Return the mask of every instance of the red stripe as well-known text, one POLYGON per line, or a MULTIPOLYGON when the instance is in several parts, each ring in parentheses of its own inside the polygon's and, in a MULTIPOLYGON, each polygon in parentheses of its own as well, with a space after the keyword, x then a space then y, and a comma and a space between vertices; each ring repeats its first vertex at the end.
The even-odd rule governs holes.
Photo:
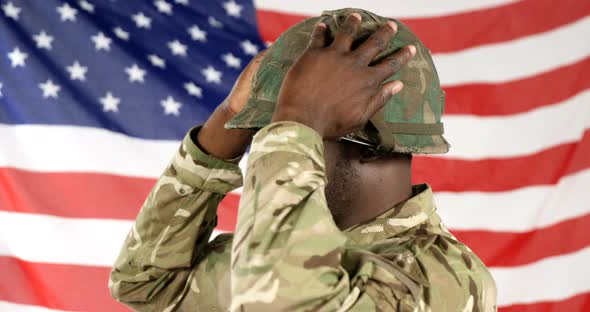
POLYGON ((261 9, 256 9, 258 28, 262 39, 266 42, 274 42, 282 33, 290 27, 307 18, 308 16, 267 10, 261 9))
POLYGON ((134 219, 144 201, 155 182, 156 179, 134 178, 105 174, 81 173, 45 173, 6 168, 0 168, 0 210, 6 210, 16 212, 46 214, 67 217, 92 218, 134 219))
MULTIPOLYGON (((134 219, 151 188, 156 180, 94 173, 40 173, 11 168, 0 168, 0 210, 24 213, 32 213, 81 218, 134 219)), ((506 191, 521 187, 540 184, 549 185, 556 184, 561 177, 581 171, 590 167, 590 131, 586 131, 582 140, 576 143, 561 145, 532 155, 506 159, 493 159, 474 161, 425 157, 415 157, 413 182, 418 183, 426 181, 437 191, 506 191)), ((240 195, 230 193, 220 205, 218 228, 230 232, 235 224, 236 212, 240 195)))
MULTIPOLYGON (((590 88, 590 79, 585 79, 586 73, 590 71, 590 56, 575 63, 565 66, 537 75, 502 83, 488 84, 484 83, 445 87, 447 102, 445 108, 445 114, 471 114, 481 116, 488 116, 507 115, 525 112, 537 108, 561 102, 582 91, 590 88)), ((290 17, 278 20, 282 23, 290 23, 290 17)))
POLYGON ((586 130, 581 140, 573 143, 556 146, 531 155, 509 158, 497 158, 481 160, 465 160, 417 156, 413 160, 413 179, 414 183, 428 182, 436 192, 445 191, 459 192, 466 191, 479 191, 492 192, 507 191, 533 185, 554 185, 564 176, 575 173, 590 167, 590 130, 586 130))
POLYGON ((590 79, 587 78, 587 74, 590 70, 590 56, 581 61, 530 77, 503 83, 489 84, 472 84, 449 87, 444 87, 446 98, 445 114, 470 114, 482 116, 499 115, 508 115, 523 112, 561 102, 582 91, 590 88, 590 79))
POLYGON ((489 44, 502 42, 547 31, 575 21, 590 13, 590 2, 575 0, 560 1, 558 7, 554 0, 524 0, 497 7, 458 14, 450 16, 421 18, 404 20, 408 25, 429 47, 434 52, 450 52, 485 44, 489 44))
MULTIPOLYGON (((590 226, 590 216, 584 216, 544 228, 522 233, 478 231, 453 231, 457 237, 471 247, 489 266, 508 266, 526 264, 549 256, 576 251, 590 244, 590 235, 576 235, 576 231, 582 231, 590 226), (488 244, 491 240, 495 244, 488 244)), ((117 196, 114 190, 96 197, 102 201, 86 201, 80 197, 86 194, 77 189, 70 193, 75 199, 68 201, 61 201, 61 205, 52 206, 39 204, 51 196, 61 196, 53 193, 50 181, 43 190, 47 194, 30 192, 37 197, 38 202, 26 202, 26 199, 18 202, 4 202, 5 196, 0 196, 0 209, 4 210, 20 212, 58 215, 67 217, 112 218, 134 219, 141 203, 147 195, 149 188, 145 190, 145 194, 137 194, 137 205, 124 207, 117 205, 119 197, 130 196, 125 192, 117 196)), ((233 231, 236 223, 239 194, 231 194, 226 197, 219 210, 218 230, 233 231)), ((9 173, 21 179, 20 174, 31 175, 35 176, 36 174, 10 169, 3 169, 0 173, 9 173)), ((25 179, 39 183, 45 183, 44 179, 37 177, 25 179)), ((584 152, 577 157, 587 160, 588 152, 584 152)), ((101 179, 105 176, 97 175, 89 178, 101 179)), ((80 188, 82 189, 87 181, 83 181, 80 188)), ((61 198, 69 198, 64 193, 61 198)), ((101 181, 102 185, 110 181, 101 181)))
MULTIPOLYGON (((590 1, 566 0, 560 1, 558 7, 553 0, 525 0, 497 7, 452 15, 437 17, 402 19, 427 45, 434 53, 455 51, 484 44, 502 42, 533 34, 544 32, 574 21, 590 13, 590 1)), ((308 17, 308 16, 258 9, 257 14, 259 29, 262 38, 266 41, 275 41, 284 30, 308 17)))
MULTIPOLYGON (((40 173, 11 168, 0 168, 0 211, 10 211, 24 213, 46 214, 65 217, 86 218, 134 219, 155 181, 154 180, 93 173, 40 173)), ((421 157, 414 157, 414 183, 428 182, 436 192, 447 191, 506 191, 532 185, 555 185, 561 177, 581 171, 590 167, 590 131, 587 131, 583 144, 566 144, 529 156, 510 159, 495 159, 476 161, 421 157)), ((225 230, 232 227, 225 220, 235 217, 235 213, 226 210, 238 207, 239 194, 229 193, 219 208, 220 219, 218 227, 225 230)))
MULTIPOLYGON (((590 226, 590 214, 584 216, 565 221, 543 228, 521 233, 481 231, 460 231, 450 230, 458 239, 472 249, 488 267, 505 267, 529 264, 547 257, 574 252, 590 246, 590 235, 582 235, 590 226)), ((559 210, 559 207, 552 207, 559 210)))
MULTIPOLYGON (((156 180, 152 179, 92 173, 51 173, 35 172, 11 168, 0 168, 0 211, 10 211, 24 213, 46 214, 65 217, 86 218, 124 219, 134 219, 156 180)), ((220 219, 232 218, 237 216, 233 213, 239 200, 239 194, 229 194, 220 206, 220 219)), ((227 221, 219 221, 219 226, 227 228, 227 221)))
MULTIPOLYGON (((109 296, 107 284, 110 268, 86 266, 52 264, 27 262, 10 257, 0 257, 0 300, 30 305, 35 305, 55 309, 65 310, 97 312, 108 311, 130 311, 109 296)), ((573 297, 558 301, 514 305, 500 308, 499 312, 529 312, 586 311, 590 308, 590 293, 584 293, 573 297)))
POLYGON ((240 197, 239 194, 235 194, 229 193, 220 204, 218 211, 218 223, 216 229, 228 232, 233 232, 235 228, 237 221, 237 215, 240 197))
MULTIPOLYGON (((134 219, 155 181, 154 179, 149 179, 92 173, 42 173, 10 168, 0 168, 0 210, 27 213, 47 214, 66 217, 89 218, 134 219)), ((531 185, 552 185, 557 183, 561 177, 581 171, 590 167, 590 131, 586 131, 582 140, 575 143, 561 145, 527 156, 504 159, 491 159, 475 161, 426 157, 415 157, 413 179, 415 183, 428 182, 436 192, 445 191, 507 191, 531 185)), ((235 211, 239 201, 239 194, 229 194, 219 208, 220 218, 218 228, 225 230, 232 229, 236 215, 235 211)))
MULTIPOLYGON (((559 301, 552 301, 538 302, 531 304, 525 304, 513 305, 499 308, 499 312, 561 312, 566 311, 571 312, 580 311, 578 312, 586 311, 590 311, 590 292, 581 294, 559 301)), ((541 280, 539 282, 549 282, 551 281, 541 280)))
MULTIPOLYGON (((43 173, 11 168, 0 168, 0 210, 27 213, 33 213, 82 218, 134 219, 155 181, 150 179, 93 173, 43 173)), ((428 182, 436 192, 447 191, 486 191, 490 192, 507 191, 531 185, 554 185, 563 177, 590 168, 590 130, 587 130, 581 140, 574 143, 560 145, 531 155, 504 159, 464 160, 418 156, 414 158, 413 177, 414 183, 428 182)), ((239 201, 239 194, 229 193, 219 209, 220 219, 218 227, 224 230, 233 229, 233 221, 236 216, 235 211, 239 201)))
POLYGON ((108 283, 110 268, 102 267, 37 263, 32 263, 9 257, 0 256, 0 300, 8 301, 23 304, 42 306, 54 309, 78 311, 95 311, 99 312, 108 311, 129 311, 110 297, 108 283))

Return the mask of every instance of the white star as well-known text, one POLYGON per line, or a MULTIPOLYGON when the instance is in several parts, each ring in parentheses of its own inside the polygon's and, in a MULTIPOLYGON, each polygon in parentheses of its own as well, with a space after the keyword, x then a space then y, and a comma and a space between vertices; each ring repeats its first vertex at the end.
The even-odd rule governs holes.
POLYGON ((70 74, 70 79, 75 80, 85 81, 85 76, 87 72, 88 68, 89 67, 81 66, 81 64, 77 61, 75 61, 72 65, 68 66, 67 69, 70 74))
POLYGON ((57 7, 57 9, 56 9, 60 15, 62 23, 68 20, 73 22, 77 20, 76 19, 77 9, 73 8, 67 3, 63 3, 62 6, 57 7))
POLYGON ((42 89, 44 98, 50 98, 48 97, 57 98, 58 94, 61 88, 60 86, 55 84, 49 79, 47 81, 43 83, 39 83, 39 88, 42 89))
POLYGON ((146 75, 146 71, 140 68, 137 64, 134 64, 130 67, 125 68, 125 72, 128 74, 130 83, 131 82, 137 82, 135 81, 142 83, 144 82, 144 76, 146 75))
POLYGON ((152 65, 157 67, 164 68, 166 67, 165 60, 161 58, 157 55, 156 54, 152 54, 147 56, 152 65))
POLYGON ((155 3, 154 4, 161 13, 166 13, 164 14, 172 15, 172 5, 164 0, 157 0, 153 2, 155 3))
POLYGON ((14 68, 20 66, 24 67, 26 65, 25 62, 26 58, 27 59, 28 55, 27 53, 23 53, 18 47, 15 47, 11 52, 7 54, 11 62, 11 66, 14 68))
POLYGON ((112 111, 113 112, 118 112, 118 106, 120 103, 120 98, 114 97, 112 93, 109 90, 104 97, 100 98, 100 102, 102 103, 104 112, 112 111))
POLYGON ((211 66, 209 66, 205 69, 201 70, 202 75, 204 75, 206 79, 207 83, 208 82, 218 83, 217 84, 221 83, 221 79, 222 73, 211 66))
POLYGON ((113 31, 117 37, 121 39, 126 41, 128 40, 130 35, 129 32, 127 32, 120 27, 117 27, 113 29, 113 31))
POLYGON ((93 42, 95 43, 95 48, 97 51, 100 50, 104 50, 109 51, 110 49, 110 45, 112 41, 109 37, 107 37, 101 32, 100 32, 96 35, 91 37, 93 42))
POLYGON ((208 19, 209 24, 213 27, 218 28, 222 28, 223 26, 223 24, 212 16, 211 15, 208 19))
POLYGON ((80 0, 79 2, 79 6, 84 10, 90 13, 94 13, 94 8, 95 8, 93 4, 85 0, 80 0))
POLYGON ((185 5, 189 5, 189 0, 175 0, 175 3, 185 5))
POLYGON ((202 89, 192 82, 188 82, 184 84, 184 87, 189 94, 190 95, 200 98, 202 97, 202 89))
POLYGON ((235 17, 239 17, 241 16, 241 12, 243 8, 242 6, 237 3, 233 0, 231 0, 224 3, 223 6, 225 10, 227 15, 235 17))
POLYGON ((258 54, 258 47, 250 41, 248 40, 246 40, 241 42, 241 46, 244 51, 244 53, 250 55, 254 55, 258 54))
POLYGON ((175 101, 173 97, 169 95, 166 99, 161 101, 161 105, 164 109, 165 116, 166 115, 173 115, 178 116, 179 114, 179 109, 181 108, 182 104, 182 103, 175 101))
POLYGON ((175 40, 168 43, 168 46, 171 50, 173 55, 177 55, 186 56, 187 54, 187 46, 183 44, 179 41, 176 38, 175 40))
POLYGON ((15 21, 18 20, 20 12, 21 12, 21 8, 20 8, 16 6, 10 1, 9 1, 3 5, 2 8, 4 12, 5 16, 6 16, 15 20, 15 21))
POLYGON ((132 18, 135 22, 137 27, 140 28, 144 28, 148 29, 151 28, 151 18, 150 18, 143 14, 143 12, 138 12, 137 14, 133 15, 132 14, 132 18))
POLYGON ((222 56, 222 58, 225 62, 228 67, 230 67, 238 69, 241 67, 241 59, 238 58, 231 53, 227 53, 222 56))
POLYGON ((206 32, 200 29, 197 25, 194 25, 187 29, 193 41, 194 40, 204 42, 206 41, 206 32))
POLYGON ((54 37, 50 36, 43 30, 38 34, 33 36, 34 39, 38 48, 43 48, 49 50, 53 49, 52 48, 52 42, 54 39, 54 37))

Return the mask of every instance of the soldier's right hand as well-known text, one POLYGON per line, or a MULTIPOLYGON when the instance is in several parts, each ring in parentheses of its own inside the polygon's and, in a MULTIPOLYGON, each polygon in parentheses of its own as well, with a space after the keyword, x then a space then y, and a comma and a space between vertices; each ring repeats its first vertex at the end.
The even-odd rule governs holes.
POLYGON ((224 106, 231 111, 234 115, 240 112, 245 106, 249 97, 253 78, 258 69, 259 65, 267 50, 267 48, 256 55, 243 70, 237 79, 229 94, 221 105, 224 106))
POLYGON ((402 81, 392 81, 382 85, 383 81, 391 76, 407 63, 416 52, 416 48, 410 44, 373 65, 374 58, 385 50, 397 30, 396 24, 392 21, 383 26, 356 49, 351 49, 361 23, 361 15, 353 12, 345 21, 331 44, 327 44, 327 26, 322 23, 316 25, 307 48, 296 62, 291 67, 282 83, 272 122, 290 120, 304 124, 314 129, 324 138, 337 138, 361 129, 376 112, 380 110, 393 95, 402 89, 402 81))

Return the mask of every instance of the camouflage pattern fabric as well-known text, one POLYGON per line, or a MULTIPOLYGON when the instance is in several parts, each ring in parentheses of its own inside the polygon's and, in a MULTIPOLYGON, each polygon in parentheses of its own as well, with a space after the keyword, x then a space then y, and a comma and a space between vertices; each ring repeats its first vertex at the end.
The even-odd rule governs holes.
POLYGON ((187 134, 180 148, 146 200, 112 270, 109 285, 113 297, 137 311, 444 311, 496 311, 496 290, 494 280, 478 257, 448 232, 437 214, 430 187, 426 185, 413 186, 414 196, 375 218, 341 231, 335 225, 325 200, 324 189, 326 183, 322 139, 315 131, 295 122, 281 122, 268 125, 256 135, 251 149, 235 234, 223 234, 208 242, 216 221, 216 207, 225 194, 241 185, 242 177, 236 160, 223 161, 204 154, 193 142, 198 127, 187 134))
MULTIPOLYGON (((436 69, 428 49, 412 31, 402 22, 394 20, 398 26, 398 31, 383 52, 376 57, 375 62, 410 44, 416 45, 416 55, 400 70, 385 81, 400 80, 404 83, 404 88, 390 99, 386 106, 371 118, 369 125, 362 130, 345 136, 346 139, 374 146, 377 152, 386 153, 391 152, 421 154, 446 153, 450 146, 443 136, 443 125, 441 121, 445 100, 436 69)), ((362 9, 342 9, 333 11, 325 11, 319 16, 302 21, 284 32, 269 48, 262 60, 253 81, 250 97, 244 110, 226 124, 227 128, 262 128, 270 123, 283 79, 293 63, 297 60, 308 44, 312 30, 317 23, 324 22, 330 30, 330 40, 340 28, 347 16, 354 12, 359 13, 363 18, 354 46, 365 40, 375 31, 392 19, 383 17, 362 9)))

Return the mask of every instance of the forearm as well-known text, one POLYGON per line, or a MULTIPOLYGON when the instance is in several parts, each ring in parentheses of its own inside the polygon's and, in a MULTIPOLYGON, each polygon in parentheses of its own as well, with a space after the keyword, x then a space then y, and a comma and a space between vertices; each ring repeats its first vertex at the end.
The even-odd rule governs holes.
POLYGON ((345 270, 340 267, 340 260, 346 239, 336 226, 326 204, 324 190, 326 184, 322 140, 313 130, 293 122, 273 123, 261 130, 254 140, 249 157, 247 176, 242 196, 232 251, 232 311, 280 310, 285 311, 304 311, 320 308, 328 310, 336 309, 348 294, 349 282, 345 270))
POLYGON ((241 173, 237 164, 238 159, 228 162, 207 155, 195 145, 189 132, 175 155, 149 194, 122 248, 111 274, 110 288, 114 297, 123 302, 137 304, 149 304, 158 295, 158 304, 166 304, 167 295, 174 294, 184 286, 188 272, 202 254, 215 225, 217 206, 226 193, 240 186, 242 181, 241 173))
POLYGON ((199 132, 197 138, 194 138, 202 150, 208 154, 220 159, 231 159, 240 156, 244 153, 251 142, 255 130, 241 129, 225 129, 224 124, 236 115, 230 110, 228 105, 221 104, 210 117, 199 132))

